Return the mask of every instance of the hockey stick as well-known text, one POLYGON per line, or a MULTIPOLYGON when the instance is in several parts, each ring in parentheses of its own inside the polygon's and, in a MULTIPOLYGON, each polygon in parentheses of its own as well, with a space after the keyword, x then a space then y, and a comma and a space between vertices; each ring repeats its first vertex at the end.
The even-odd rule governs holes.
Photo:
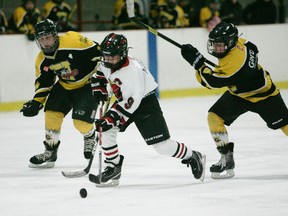
MULTIPOLYGON (((81 177, 87 175, 90 171, 94 158, 98 143, 99 141, 99 146, 102 139, 101 134, 98 134, 95 145, 94 145, 92 150, 92 154, 90 158, 87 166, 85 169, 77 171, 63 171, 61 172, 64 177, 71 178, 76 178, 81 177)), ((111 97, 108 97, 108 99, 105 105, 104 112, 105 113, 108 109, 110 102, 111 97)), ((101 116, 102 116, 103 110, 103 101, 101 105, 99 111, 101 116)), ((102 156, 102 150, 101 152, 101 158, 102 156)), ((102 162, 102 157, 101 160, 102 162)), ((100 154, 99 155, 100 157, 100 154)), ((100 162, 100 159, 99 160, 100 162)))
MULTIPOLYGON (((98 135, 99 135, 99 155, 98 160, 99 158, 98 163, 98 172, 99 172, 98 174, 100 183, 101 183, 102 175, 102 127, 100 127, 98 135)), ((103 115, 103 111, 101 106, 99 113, 100 111, 100 117, 104 116, 103 115)))
MULTIPOLYGON (((134 8, 134 0, 126 0, 126 2, 127 12, 130 20, 146 29, 153 34, 160 37, 165 40, 169 42, 177 47, 181 49, 182 47, 182 45, 168 37, 159 32, 148 25, 137 19, 137 17, 135 17, 134 8)), ((218 67, 217 65, 207 59, 205 59, 205 62, 210 65, 214 67, 218 67)))

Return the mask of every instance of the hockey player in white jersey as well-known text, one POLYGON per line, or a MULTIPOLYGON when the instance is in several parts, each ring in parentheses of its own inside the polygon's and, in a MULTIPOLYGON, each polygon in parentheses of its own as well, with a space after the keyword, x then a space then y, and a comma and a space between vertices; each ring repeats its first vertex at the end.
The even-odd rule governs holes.
POLYGON ((96 98, 101 98, 105 99, 107 95, 107 87, 108 83, 117 99, 111 108, 106 112, 104 116, 96 120, 96 131, 102 130, 102 149, 105 159, 104 163, 106 167, 101 176, 101 182, 98 175, 89 174, 89 181, 96 183, 96 186, 114 186, 119 184, 119 179, 121 175, 121 169, 124 158, 119 152, 116 138, 119 131, 123 132, 133 121, 147 144, 155 149, 160 154, 181 159, 183 164, 191 167, 194 177, 203 182, 205 175, 205 170, 206 156, 197 151, 191 149, 184 144, 170 139, 169 131, 156 95, 156 89, 158 86, 151 74, 140 60, 128 55, 128 45, 126 37, 120 34, 111 33, 105 37, 101 45, 101 51, 103 56, 102 63, 99 67, 97 74, 93 81, 92 85, 96 98))

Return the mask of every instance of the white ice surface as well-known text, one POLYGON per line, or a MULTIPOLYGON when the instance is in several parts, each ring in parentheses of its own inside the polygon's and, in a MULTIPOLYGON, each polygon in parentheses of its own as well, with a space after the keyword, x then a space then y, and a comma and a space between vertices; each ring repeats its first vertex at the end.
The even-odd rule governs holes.
MULTIPOLYGON (((257 114, 249 113, 241 116, 233 125, 228 128, 231 141, 235 142, 235 149, 236 175, 233 179, 219 180, 213 180, 210 176, 209 167, 220 158, 210 135, 207 124, 207 111, 219 96, 195 97, 180 99, 161 100, 160 102, 169 127, 172 139, 183 142, 193 149, 201 151, 207 155, 206 177, 203 183, 194 179, 189 168, 181 164, 180 160, 158 155, 152 148, 147 146, 134 125, 130 126, 125 133, 119 134, 118 140, 120 151, 125 157, 120 185, 113 188, 97 188, 88 180, 88 176, 75 179, 67 179, 61 175, 61 170, 69 171, 80 170, 87 166, 87 162, 83 157, 83 145, 82 136, 75 130, 69 113, 63 124, 58 158, 55 168, 42 170, 28 168, 29 158, 35 154, 43 152, 44 126, 44 116, 42 111, 36 118, 25 118, 18 112, 0 113, 0 216, 91 216, 146 216, 147 214, 155 216, 211 216, 215 215, 228 216, 288 216, 288 140, 281 130, 274 131, 267 128, 265 123, 257 114), (80 198, 79 191, 83 187, 87 189, 89 195, 84 199, 80 198)), ((97 173, 98 156, 93 165, 91 172, 97 173)), ((288 103, 288 91, 282 91, 284 100, 288 103)))

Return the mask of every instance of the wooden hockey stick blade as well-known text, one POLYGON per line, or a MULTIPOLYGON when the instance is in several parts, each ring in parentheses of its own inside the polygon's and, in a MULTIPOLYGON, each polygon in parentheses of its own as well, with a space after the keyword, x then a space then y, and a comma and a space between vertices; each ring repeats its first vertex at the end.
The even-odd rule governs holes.
POLYGON ((66 171, 68 172, 63 171, 61 172, 64 177, 69 178, 76 178, 84 176, 88 174, 90 172, 86 172, 85 170, 81 170, 77 171, 71 172, 66 171))
POLYGON ((63 171, 61 172, 64 177, 71 178, 76 178, 81 177, 87 175, 90 171, 93 161, 94 157, 98 144, 98 136, 96 139, 96 142, 92 150, 92 154, 89 160, 87 167, 85 169, 77 171, 63 171))
MULTIPOLYGON (((177 47, 181 49, 182 47, 182 45, 177 42, 166 36, 149 26, 144 23, 136 18, 137 17, 131 17, 130 20, 146 29, 153 34, 160 37, 165 40, 169 42, 177 47)), ((207 59, 205 59, 205 62, 210 65, 214 67, 218 67, 217 65, 207 59)))
POLYGON ((71 178, 76 178, 81 177, 87 175, 90 171, 92 163, 94 158, 94 154, 92 154, 89 160, 88 166, 85 169, 77 171, 65 171, 67 172, 63 171, 61 172, 64 177, 71 178))

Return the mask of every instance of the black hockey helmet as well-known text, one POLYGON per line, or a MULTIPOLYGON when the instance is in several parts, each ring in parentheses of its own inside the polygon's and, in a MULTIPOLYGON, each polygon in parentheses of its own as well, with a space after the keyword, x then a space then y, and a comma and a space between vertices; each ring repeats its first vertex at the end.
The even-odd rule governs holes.
POLYGON ((238 29, 231 23, 221 22, 213 28, 213 29, 209 34, 209 39, 207 43, 207 47, 208 53, 218 58, 222 58, 223 57, 237 44, 238 38, 238 29), (222 50, 215 50, 216 45, 223 43, 224 45, 224 49, 222 50))
POLYGON ((59 45, 59 40, 58 33, 56 27, 56 26, 52 20, 48 19, 44 20, 43 20, 37 23, 34 28, 35 30, 35 36, 36 42, 39 48, 46 54, 52 53, 56 51, 59 45), (38 40, 39 38, 44 36, 48 35, 51 34, 54 36, 55 40, 55 41, 54 45, 48 48, 43 48, 39 42, 38 40))
POLYGON ((101 44, 101 53, 102 53, 104 60, 104 66, 108 68, 115 69, 120 67, 125 63, 128 53, 128 43, 126 37, 123 35, 121 34, 111 33, 105 37, 101 44), (118 55, 120 56, 120 61, 115 64, 111 64, 111 63, 105 61, 105 57, 104 56, 115 56, 118 55))

